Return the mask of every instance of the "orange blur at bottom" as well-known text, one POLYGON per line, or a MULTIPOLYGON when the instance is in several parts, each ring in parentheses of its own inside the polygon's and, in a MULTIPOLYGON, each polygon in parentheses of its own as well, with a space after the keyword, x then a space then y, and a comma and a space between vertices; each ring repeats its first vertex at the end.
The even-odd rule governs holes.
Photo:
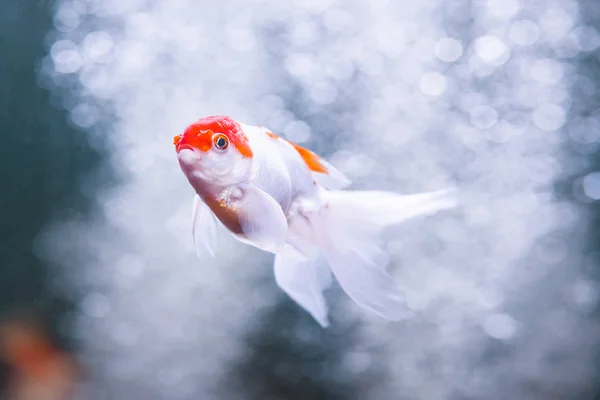
POLYGON ((71 399, 76 381, 77 370, 76 365, 71 355, 55 346, 45 332, 35 324, 24 320, 11 320, 0 325, 0 360, 8 366, 8 373, 7 386, 5 390, 8 400, 66 400, 71 399))

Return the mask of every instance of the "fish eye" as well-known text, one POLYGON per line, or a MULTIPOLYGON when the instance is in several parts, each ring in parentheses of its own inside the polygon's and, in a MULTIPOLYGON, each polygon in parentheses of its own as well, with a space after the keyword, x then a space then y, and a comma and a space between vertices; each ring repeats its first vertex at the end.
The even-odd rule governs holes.
POLYGON ((228 138, 224 135, 222 134, 218 134, 213 137, 213 142, 216 148, 220 150, 225 150, 228 146, 229 142, 228 138))

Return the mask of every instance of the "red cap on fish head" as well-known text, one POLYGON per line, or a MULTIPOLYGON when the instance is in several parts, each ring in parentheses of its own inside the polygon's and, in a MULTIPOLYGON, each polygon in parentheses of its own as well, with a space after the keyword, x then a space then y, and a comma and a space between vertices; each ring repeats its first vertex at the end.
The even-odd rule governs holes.
POLYGON ((178 135, 174 137, 174 144, 177 150, 183 145, 187 145, 204 152, 209 151, 212 147, 214 134, 221 134, 225 136, 229 143, 233 144, 240 154, 249 158, 253 156, 248 140, 239 123, 227 116, 207 116, 188 126, 182 135, 178 135))

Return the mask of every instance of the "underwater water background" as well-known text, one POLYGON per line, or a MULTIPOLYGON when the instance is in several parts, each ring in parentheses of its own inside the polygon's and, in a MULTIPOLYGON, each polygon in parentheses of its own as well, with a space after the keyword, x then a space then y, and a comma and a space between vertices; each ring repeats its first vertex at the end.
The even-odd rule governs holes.
MULTIPOLYGON (((48 1, 0 1, 0 229, 0 317, 4 322, 25 315, 44 321, 56 346, 71 354, 85 372, 77 378, 76 399, 598 399, 599 279, 600 110, 600 9, 593 0, 380 1, 238 1, 70 0, 48 1), (325 331, 276 287, 272 272, 272 257, 231 240, 217 260, 198 260, 191 247, 190 222, 192 193, 178 167, 170 140, 195 118, 218 113, 268 128, 323 155, 353 180, 353 188, 382 189, 410 193, 457 184, 461 192, 461 208, 404 223, 386 234, 391 270, 418 317, 392 325, 360 310, 336 287, 329 292, 332 326, 325 331)), ((10 357, 4 356, 0 382, 9 387, 15 372, 10 357)))

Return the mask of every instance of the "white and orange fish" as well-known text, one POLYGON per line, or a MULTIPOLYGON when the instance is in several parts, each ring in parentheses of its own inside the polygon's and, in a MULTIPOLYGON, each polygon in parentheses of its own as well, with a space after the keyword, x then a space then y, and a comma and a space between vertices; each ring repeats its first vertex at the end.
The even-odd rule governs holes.
POLYGON ((379 236, 385 227, 416 216, 430 214, 457 205, 454 190, 448 189, 424 193, 405 195, 381 191, 359 191, 341 190, 351 183, 342 173, 316 154, 276 135, 265 128, 243 124, 226 116, 207 116, 188 126, 182 135, 175 136, 174 142, 180 166, 196 193, 193 208, 193 238, 198 254, 206 252, 215 257, 218 238, 218 226, 222 225, 240 241, 274 254, 274 271, 277 285, 325 327, 329 326, 328 309, 322 292, 332 283, 332 273, 343 289, 357 304, 389 320, 400 320, 412 315, 411 311, 386 268, 386 253, 381 249, 379 236))

